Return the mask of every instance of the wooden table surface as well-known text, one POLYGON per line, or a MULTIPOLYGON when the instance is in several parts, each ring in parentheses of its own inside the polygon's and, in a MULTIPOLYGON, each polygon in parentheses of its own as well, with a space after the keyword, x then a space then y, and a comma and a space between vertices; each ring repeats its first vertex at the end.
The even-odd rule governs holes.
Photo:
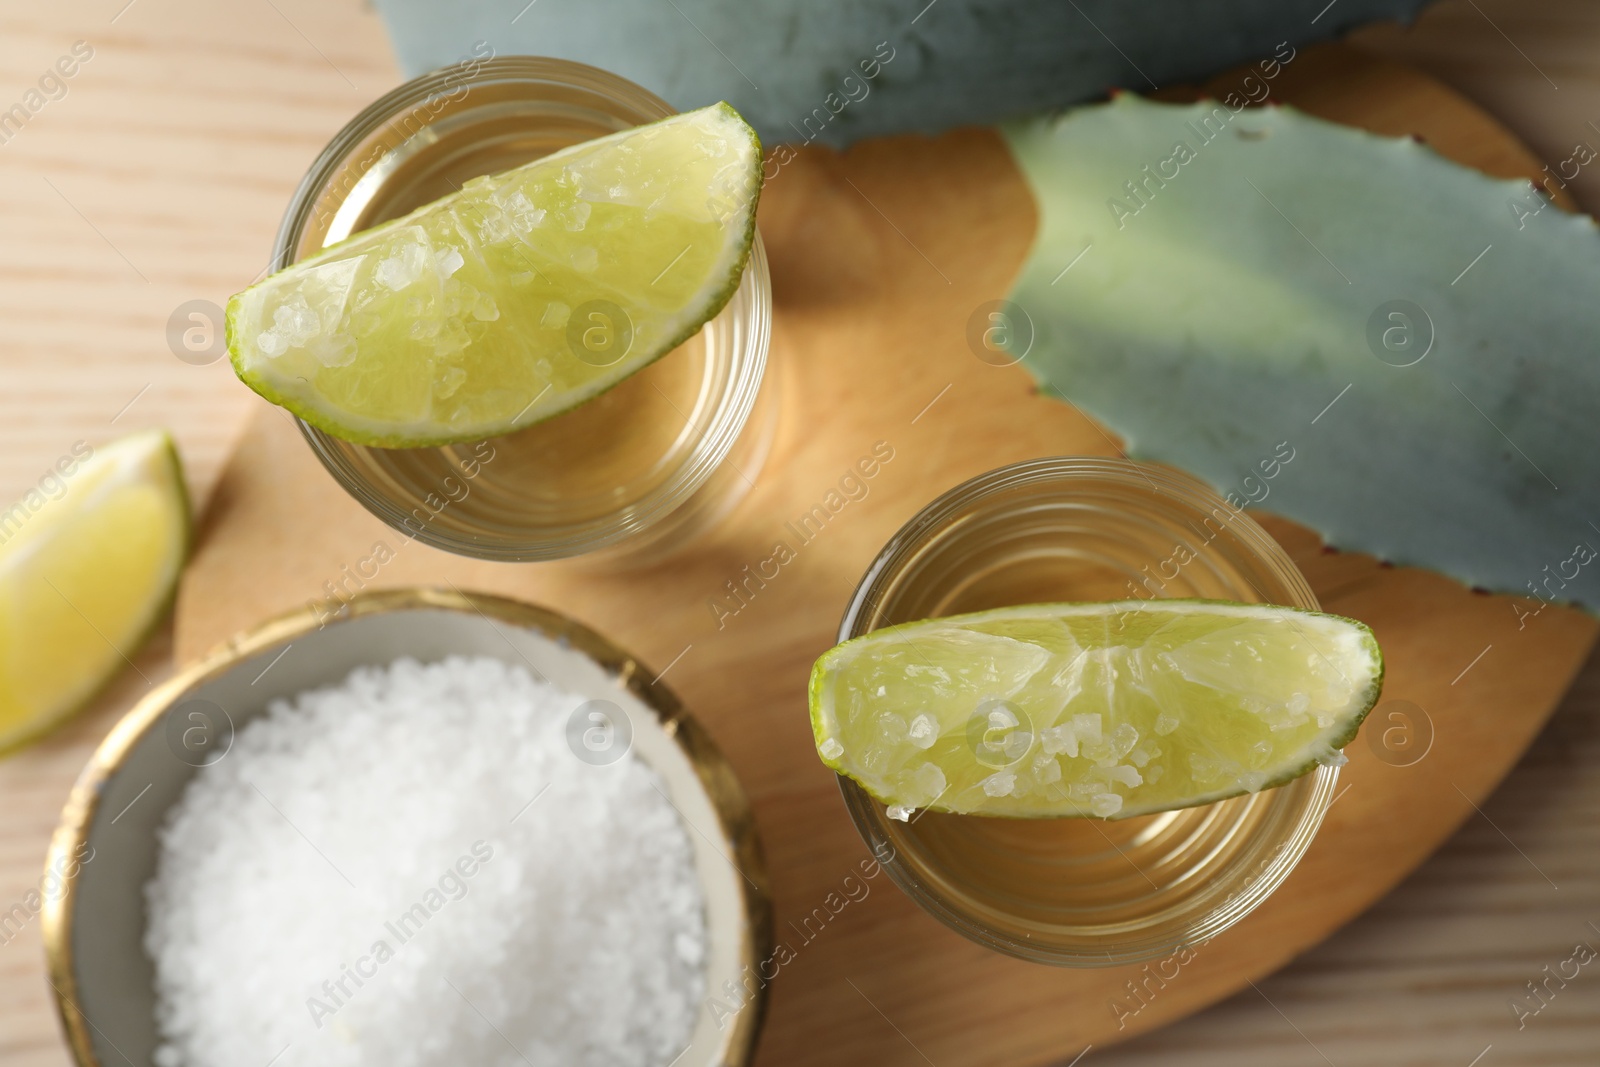
MULTIPOLYGON (((5 393, 0 395, 0 500, 19 496, 78 438, 98 441, 125 430, 164 424, 176 432, 198 500, 214 483, 249 403, 223 362, 198 366, 175 357, 166 338, 169 315, 190 300, 220 302, 260 271, 283 205, 310 158, 350 115, 399 80, 377 17, 351 0, 227 0, 96 0, 52 8, 10 0, 0 23, 0 110, 17 100, 79 40, 94 50, 56 98, 0 147, 0 259, 5 393)), ((1600 667, 1593 662, 1543 736, 1502 788, 1444 849, 1374 910, 1269 980, 1197 1017, 1115 1048, 1090 1050, 1085 1064, 1594 1064, 1600 1061, 1600 964, 1549 982, 1542 1007, 1526 990, 1563 966, 1579 943, 1600 944, 1600 667), (1509 1004, 1526 1003, 1521 1024, 1509 1004)), ((1362 48, 1417 64, 1480 102, 1554 166, 1579 143, 1600 144, 1600 10, 1589 4, 1445 0, 1408 32, 1381 26, 1356 35, 1362 48)), ((145 686, 135 674, 121 679, 92 712, 22 758, 0 763, 0 780, 42 800, 0 817, 0 905, 21 899, 52 825, 54 810, 93 742, 145 686)), ((20 991, 0 1001, 0 1064, 66 1063, 44 981, 36 927, 0 946, 0 988, 20 991)), ((1579 205, 1600 212, 1600 174, 1589 168, 1571 186, 1579 205)), ((165 637, 139 657, 140 670, 155 678, 171 653, 165 637)))

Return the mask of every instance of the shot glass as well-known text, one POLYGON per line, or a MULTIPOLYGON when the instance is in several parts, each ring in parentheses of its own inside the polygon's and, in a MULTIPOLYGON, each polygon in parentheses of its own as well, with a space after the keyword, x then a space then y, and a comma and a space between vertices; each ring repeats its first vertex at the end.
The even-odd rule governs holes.
MULTIPOLYGON (((770 282, 758 235, 741 284, 722 312, 679 349, 570 412, 506 436, 440 448, 384 449, 352 444, 302 422, 299 428, 318 459, 344 489, 377 517, 411 537, 455 553, 503 562, 548 560, 608 550, 607 557, 643 563, 673 552, 728 512, 753 482, 772 439, 776 415, 771 386, 764 387, 771 316, 770 282)), ((473 177, 509 169, 571 145, 674 114, 664 101, 625 79, 582 64, 535 57, 472 58, 415 79, 383 96, 353 119, 322 152, 294 194, 276 241, 272 269, 281 269, 340 240, 448 194, 473 177)))
MULTIPOLYGON (((923 811, 901 823, 849 777, 839 777, 840 788, 855 826, 896 884, 929 913, 976 942, 1026 960, 1066 966, 1108 966, 1203 951, 1202 944, 1248 914, 1281 884, 1307 849, 1334 794, 1337 768, 1322 766, 1282 786, 1200 807, 1114 821, 1084 818, 1008 819, 923 811)), ((1194 597, 1273 603, 1314 610, 1319 606, 1304 577, 1260 526, 1195 479, 1170 469, 1099 458, 1050 458, 1019 463, 982 474, 941 496, 903 526, 871 564, 849 603, 838 633, 840 642, 897 623, 1026 603, 1194 597)))

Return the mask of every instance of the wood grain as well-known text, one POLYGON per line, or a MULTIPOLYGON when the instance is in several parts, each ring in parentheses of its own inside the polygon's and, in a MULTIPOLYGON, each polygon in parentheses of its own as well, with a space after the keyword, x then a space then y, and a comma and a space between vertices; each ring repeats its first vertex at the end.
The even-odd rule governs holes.
MULTIPOLYGON (((1429 854, 1506 772, 1555 705, 1594 639, 1593 621, 1550 609, 1524 634, 1509 603, 1415 569, 1386 569, 1364 556, 1323 553, 1315 536, 1279 519, 1269 523, 1331 609, 1369 622, 1387 652, 1390 695, 1424 707, 1436 731, 1429 757, 1413 768, 1388 767, 1357 742, 1344 793, 1304 863, 1268 905, 1212 944, 1143 1007, 1124 992, 1140 969, 1050 970, 991 954, 947 931, 885 885, 810 940, 786 921, 810 912, 865 854, 812 747, 803 701, 811 661, 830 644, 844 599, 879 545, 932 495, 992 466, 1044 454, 1113 454, 1114 442, 1070 406, 1035 395, 1020 368, 992 368, 966 348, 966 320, 980 304, 1007 292, 1036 227, 1031 201, 1001 141, 989 131, 960 131, 936 138, 906 137, 867 142, 843 154, 812 149, 781 170, 764 193, 762 222, 776 293, 775 355, 785 392, 778 445, 750 496, 716 533, 650 572, 606 570, 590 563, 508 567, 455 558, 400 540, 348 499, 315 463, 287 417, 263 407, 223 477, 179 602, 178 655, 192 656, 264 614, 301 605, 381 540, 398 549, 372 586, 444 582, 532 599, 573 613, 657 665, 672 664, 669 681, 718 739, 749 789, 768 852, 780 932, 799 956, 778 979, 759 1063, 773 1066, 846 1062, 1045 1063, 1182 1016, 1277 968, 1371 903, 1429 854), (768 556, 786 521, 803 513, 879 440, 895 450, 865 499, 851 503, 735 617, 719 621, 706 603, 745 565, 768 556), (1112 1001, 1139 1009, 1125 1020, 1112 1001)), ((1467 160, 1512 174, 1538 168, 1489 118, 1424 76, 1334 47, 1308 54, 1278 91, 1313 111, 1416 132, 1467 160)))
MULTIPOLYGON (((168 353, 163 326, 176 303, 197 296, 219 301, 258 272, 284 202, 313 153, 358 107, 397 81, 377 20, 353 2, 206 5, 190 0, 108 0, 70 8, 11 6, 0 34, 0 86, 9 104, 75 39, 94 40, 97 59, 0 154, 5 392, 0 398, 0 496, 17 496, 77 436, 99 441, 126 428, 166 423, 177 432, 202 499, 253 403, 221 365, 190 367, 168 353), (72 199, 82 217, 41 182, 45 176, 72 199)), ((1592 1064, 1600 1041, 1600 983, 1588 969, 1520 1032, 1505 1001, 1571 951, 1600 899, 1599 664, 1595 664, 1511 780, 1476 814, 1461 800, 1443 819, 1471 819, 1443 851, 1363 918, 1279 973, 1204 1013, 1111 1051, 1098 1042, 1085 1064, 1466 1064, 1492 1043, 1482 1063, 1592 1064)), ((728 624, 739 648, 706 637, 668 675, 729 749, 798 748, 791 677, 751 677, 745 655, 802 660, 801 644, 827 640, 844 592, 883 535, 929 494, 984 466, 993 443, 933 419, 947 403, 1028 402, 1023 384, 961 371, 958 386, 894 441, 949 467, 946 480, 891 466, 864 507, 766 602, 728 624), (769 629, 791 617, 809 637, 769 629)), ((962 1064, 1027 1063, 1004 1033, 1061 1010, 1076 994, 1055 989, 1017 1000, 985 990, 983 969, 946 976, 962 1003, 988 1014, 953 1037, 946 1004, 895 989, 873 950, 950 937, 885 887, 798 960, 813 972, 786 977, 767 1043, 768 1062, 797 1062, 822 1035, 846 1062, 962 1064), (873 1013, 837 975, 846 972, 894 1021, 873 1013)), ((1581 3, 1450 0, 1431 9, 1414 31, 1363 31, 1362 48, 1417 61, 1519 130, 1551 164, 1564 157, 1600 110, 1600 13, 1581 3), (1531 63, 1559 81, 1554 92, 1531 63)), ((1002 271, 940 260, 935 233, 910 230, 899 214, 899 174, 824 158, 793 172, 828 219, 853 192, 837 180, 847 174, 964 290, 937 330, 922 331, 899 304, 916 297, 894 284, 883 316, 857 305, 890 272, 957 298, 875 213, 861 212, 857 232, 825 244, 817 227, 790 240, 828 253, 828 268, 782 279, 778 345, 821 343, 860 355, 900 324, 941 368, 970 360, 956 339, 972 304, 1003 292, 1002 271), (784 292, 791 278, 809 276, 810 289, 784 292), (875 320, 882 329, 860 329, 848 316, 875 320)), ((1493 724, 1527 694, 1491 668, 1533 670, 1519 642, 1498 642, 1455 687, 1447 683, 1483 646, 1462 645, 1448 613, 1504 604, 1420 577, 1422 601, 1393 621, 1431 635, 1416 673, 1440 672, 1431 690, 1390 688, 1426 706, 1460 751, 1516 744, 1493 724)), ((16 901, 33 884, 59 802, 91 747, 146 684, 130 672, 87 715, 0 769, 0 902, 16 901)), ((782 849, 786 864, 804 872, 778 904, 803 911, 819 900, 849 829, 830 786, 790 773, 759 783, 762 822, 802 828, 782 849)), ((0 1063, 31 1067, 64 1063, 32 926, 0 949, 0 1063)), ((645 600, 629 604, 627 582, 602 582, 597 597, 563 605, 663 664, 677 653, 645 600)), ((789 419, 779 461, 849 462, 857 442, 806 443, 828 429, 789 419)), ((894 400, 921 382, 851 363, 857 385, 885 396, 889 415, 913 414, 928 398, 894 400)), ((1381 574, 1359 559, 1354 570, 1312 575, 1326 599, 1348 594, 1357 611, 1381 574)), ((747 541, 728 535, 709 545, 696 573, 720 579, 746 561, 747 541)), ((288 602, 332 574, 293 568, 323 564, 285 545, 288 602)), ((801 377, 805 410, 825 410, 849 385, 801 377)), ((1020 258, 992 217, 973 218, 956 203, 952 217, 1020 258)), ((834 473, 748 505, 811 502, 834 473)), ((1353 566, 1306 540, 1292 544, 1304 568, 1353 566)), ((161 639, 135 658, 142 674, 158 680, 173 648, 161 639)), ((1403 772, 1375 764, 1358 740, 1350 782, 1403 772)), ((1389 831, 1354 826, 1364 858, 1387 847, 1389 831)), ((1580 203, 1600 203, 1594 174, 1572 183, 1580 203)), ((1058 448, 1074 444, 1070 426, 1050 423, 1058 448)), ((1425 798, 1449 788, 1433 776, 1417 788, 1425 798)), ((805 229, 807 217, 791 205, 788 230, 805 229)), ((214 521, 241 507, 224 495, 214 521)), ((1458 781, 1475 798, 1491 783, 1458 781)), ((1405 773, 1425 773, 1445 749, 1405 773)), ((1055 1051, 1064 1064, 1083 1044, 1055 1051)), ((1570 647, 1547 654, 1575 663, 1570 647)), ((1354 787, 1333 814, 1361 797, 1354 787)))

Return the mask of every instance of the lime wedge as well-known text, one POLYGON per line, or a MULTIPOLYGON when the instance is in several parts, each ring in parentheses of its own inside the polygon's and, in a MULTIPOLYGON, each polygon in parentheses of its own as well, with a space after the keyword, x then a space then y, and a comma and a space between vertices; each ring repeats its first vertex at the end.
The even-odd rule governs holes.
POLYGON ((147 430, 92 449, 82 445, 59 462, 51 475, 9 510, 0 511, 0 753, 18 746, 75 712, 129 661, 170 603, 189 543, 189 511, 177 454, 167 433, 147 430))
POLYGON ((251 389, 331 434, 367 445, 415 448, 500 435, 564 412, 599 394, 683 343, 719 312, 738 288, 754 237, 763 161, 757 135, 729 105, 719 104, 574 146, 502 174, 473 179, 451 195, 329 247, 231 298, 227 314, 228 346, 235 372, 251 389))
POLYGON ((1336 765, 1380 691, 1384 664, 1371 630, 1353 619, 1278 607, 1190 599, 1020 606, 894 626, 840 644, 819 658, 810 677, 810 715, 819 752, 826 765, 855 779, 901 819, 917 808, 1012 817, 1084 816, 1125 817, 1197 805, 1281 784, 1321 764, 1336 765))

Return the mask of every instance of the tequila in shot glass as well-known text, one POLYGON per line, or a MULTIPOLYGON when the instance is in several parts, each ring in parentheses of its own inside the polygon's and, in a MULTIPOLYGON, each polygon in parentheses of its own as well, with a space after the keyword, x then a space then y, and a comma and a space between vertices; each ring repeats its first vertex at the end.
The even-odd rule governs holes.
MULTIPOLYGON (((668 554, 726 514, 751 485, 771 443, 776 411, 766 369, 772 302, 766 260, 757 235, 741 284, 722 312, 677 350, 565 414, 499 438, 435 448, 387 449, 356 445, 301 422, 300 429, 324 468, 369 511, 409 536, 459 554, 504 561, 550 560, 604 550, 637 563, 668 554)), ((622 78, 582 64, 532 57, 470 59, 408 82, 376 101, 337 134, 300 183, 277 237, 272 268, 281 269, 349 236, 451 193, 471 178, 514 168, 567 146, 673 115, 664 101, 622 78)), ((595 330, 620 327, 597 319, 595 330)))
MULTIPOLYGON (((898 885, 920 906, 962 934, 993 949, 1036 962, 1075 966, 1105 966, 1203 952, 1203 943, 1250 912, 1286 878, 1310 843, 1333 796, 1337 767, 1320 766, 1282 786, 1193 808, 1112 821, 1084 818, 996 818, 923 810, 902 822, 849 777, 838 778, 846 805, 862 837, 898 885)), ((983 474, 940 497, 908 522, 880 552, 854 594, 837 635, 841 642, 893 624, 1022 604, 1185 597, 1273 603, 1314 611, 1319 606, 1304 578, 1264 530, 1201 483, 1176 471, 1118 460, 1058 457, 1020 463, 983 474)))

